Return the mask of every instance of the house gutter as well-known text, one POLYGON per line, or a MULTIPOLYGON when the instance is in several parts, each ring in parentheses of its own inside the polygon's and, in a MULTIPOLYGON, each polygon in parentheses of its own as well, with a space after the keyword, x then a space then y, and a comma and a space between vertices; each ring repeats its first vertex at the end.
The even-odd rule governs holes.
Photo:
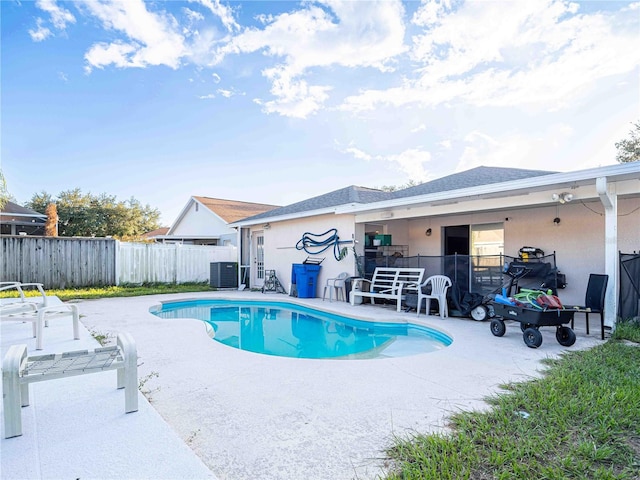
POLYGON ((640 162, 634 162, 621 165, 617 165, 574 172, 551 174, 507 182, 490 184, 411 197, 403 197, 374 203, 360 204, 353 204, 340 206, 335 209, 335 214, 369 212, 397 207, 404 207, 419 204, 460 200, 469 197, 496 198, 508 196, 515 194, 519 191, 528 193, 532 191, 552 187, 569 187, 589 184, 599 177, 618 177, 631 179, 640 177, 640 162))
POLYGON ((268 217, 260 217, 262 218, 246 221, 241 221, 230 223, 227 226, 234 227, 245 227, 263 224, 263 225, 271 222, 292 220, 296 220, 301 218, 310 217, 327 214, 336 214, 339 207, 335 206, 314 210, 299 212, 276 216, 268 217))
POLYGON ((46 220, 47 216, 48 215, 38 214, 13 213, 4 211, 0 211, 0 216, 13 217, 41 218, 46 220))

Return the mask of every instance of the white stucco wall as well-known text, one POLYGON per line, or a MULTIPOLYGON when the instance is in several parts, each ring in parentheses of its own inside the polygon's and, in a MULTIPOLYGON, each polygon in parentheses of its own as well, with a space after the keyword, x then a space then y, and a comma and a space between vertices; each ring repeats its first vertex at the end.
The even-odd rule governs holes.
POLYGON ((264 240, 264 247, 265 269, 274 269, 280 281, 288 291, 290 286, 292 263, 303 263, 308 256, 314 258, 324 258, 318 278, 317 296, 321 297, 326 279, 335 277, 342 272, 347 272, 351 275, 355 275, 355 265, 351 242, 345 245, 349 251, 347 257, 338 262, 334 257, 333 248, 330 248, 319 255, 310 255, 304 251, 296 249, 296 244, 305 233, 320 234, 332 228, 337 228, 340 240, 352 240, 355 228, 353 215, 335 215, 331 214, 315 217, 275 223, 271 224, 271 228, 263 230, 264 240))
MULTIPOLYGON (((552 191, 534 192, 519 198, 514 197, 447 204, 441 207, 422 207, 399 209, 393 212, 394 217, 382 220, 380 211, 357 215, 359 223, 355 224, 356 216, 351 214, 336 215, 330 214, 281 222, 272 222, 270 229, 264 230, 265 244, 265 269, 275 269, 281 282, 288 288, 291 278, 291 264, 303 262, 307 256, 306 252, 296 250, 295 245, 305 232, 319 234, 336 227, 341 240, 357 239, 356 249, 362 256, 364 245, 364 232, 373 228, 381 233, 392 235, 393 245, 409 245, 408 255, 439 256, 443 254, 442 228, 446 226, 504 223, 505 255, 516 257, 521 246, 539 247, 547 254, 556 253, 557 266, 567 279, 567 287, 559 292, 561 299, 568 304, 583 304, 589 273, 605 273, 605 209, 595 193, 595 187, 591 185, 572 190, 577 196, 571 203, 559 204, 546 203, 542 206, 522 208, 516 206, 524 200, 532 202, 549 200, 552 191), (473 213, 455 214, 462 207, 473 213), (424 234, 428 228, 433 232, 429 237, 424 234), (437 210, 441 215, 428 214, 432 210, 437 210), (552 221, 557 217, 561 219, 559 225, 552 221)), ((618 197, 617 220, 618 250, 627 253, 640 250, 640 197, 618 197)), ((332 251, 326 251, 320 256, 325 257, 318 283, 320 297, 325 280, 344 271, 357 275, 351 245, 349 245, 349 256, 338 263, 334 258, 332 251)), ((630 182, 625 187, 625 195, 633 194, 636 183, 630 182)), ((617 264, 617 251, 615 257, 607 260, 617 264)))

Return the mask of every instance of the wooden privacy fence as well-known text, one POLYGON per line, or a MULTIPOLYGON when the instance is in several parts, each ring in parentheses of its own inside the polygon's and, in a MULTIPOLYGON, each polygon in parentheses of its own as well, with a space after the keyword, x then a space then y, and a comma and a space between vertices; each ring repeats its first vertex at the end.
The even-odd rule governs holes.
POLYGON ((38 282, 44 284, 46 288, 67 288, 72 287, 113 285, 117 282, 116 267, 116 241, 112 239, 98 238, 29 237, 1 236, 2 273, 0 277, 2 281, 38 282))
POLYGON ((180 283, 209 281, 211 262, 237 262, 235 246, 203 246, 195 245, 127 243, 105 238, 26 237, 2 236, 0 240, 0 257, 2 261, 0 268, 0 281, 40 282, 47 288, 61 288, 115 285, 127 283, 180 283))

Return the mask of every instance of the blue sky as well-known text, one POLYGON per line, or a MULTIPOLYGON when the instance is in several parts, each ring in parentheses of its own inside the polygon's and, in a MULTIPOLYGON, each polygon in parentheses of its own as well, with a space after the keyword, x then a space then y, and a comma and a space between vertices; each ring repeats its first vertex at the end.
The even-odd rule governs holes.
POLYGON ((95 194, 106 193, 124 200, 133 197, 162 211, 162 224, 169 225, 192 195, 285 205, 350 185, 376 187, 426 181, 481 165, 570 171, 615 163, 615 142, 625 138, 640 115, 640 2, 603 1, 573 2, 552 0, 510 1, 279 1, 226 2, 218 1, 2 0, 1 7, 1 166, 10 192, 20 204, 43 190, 53 195, 76 188, 95 194))

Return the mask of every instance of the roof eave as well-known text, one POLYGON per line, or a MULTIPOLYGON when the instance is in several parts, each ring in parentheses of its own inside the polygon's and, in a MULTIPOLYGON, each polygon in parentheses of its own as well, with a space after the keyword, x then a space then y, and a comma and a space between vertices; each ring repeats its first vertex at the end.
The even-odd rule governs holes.
POLYGON ((280 221, 294 220, 300 218, 311 217, 326 214, 335 214, 338 207, 336 206, 326 208, 294 213, 269 217, 263 217, 259 219, 251 220, 247 221, 243 220, 228 224, 229 227, 246 227, 280 221))
POLYGON ((338 207, 335 213, 357 213, 397 207, 459 199, 467 197, 476 197, 490 195, 498 197, 506 197, 511 196, 518 191, 529 191, 556 186, 568 186, 572 184, 577 185, 603 177, 615 177, 621 179, 626 177, 633 178, 634 173, 640 175, 640 162, 634 162, 626 164, 609 166, 571 172, 566 172, 544 175, 511 181, 484 185, 411 197, 406 197, 364 204, 352 204, 338 207))

